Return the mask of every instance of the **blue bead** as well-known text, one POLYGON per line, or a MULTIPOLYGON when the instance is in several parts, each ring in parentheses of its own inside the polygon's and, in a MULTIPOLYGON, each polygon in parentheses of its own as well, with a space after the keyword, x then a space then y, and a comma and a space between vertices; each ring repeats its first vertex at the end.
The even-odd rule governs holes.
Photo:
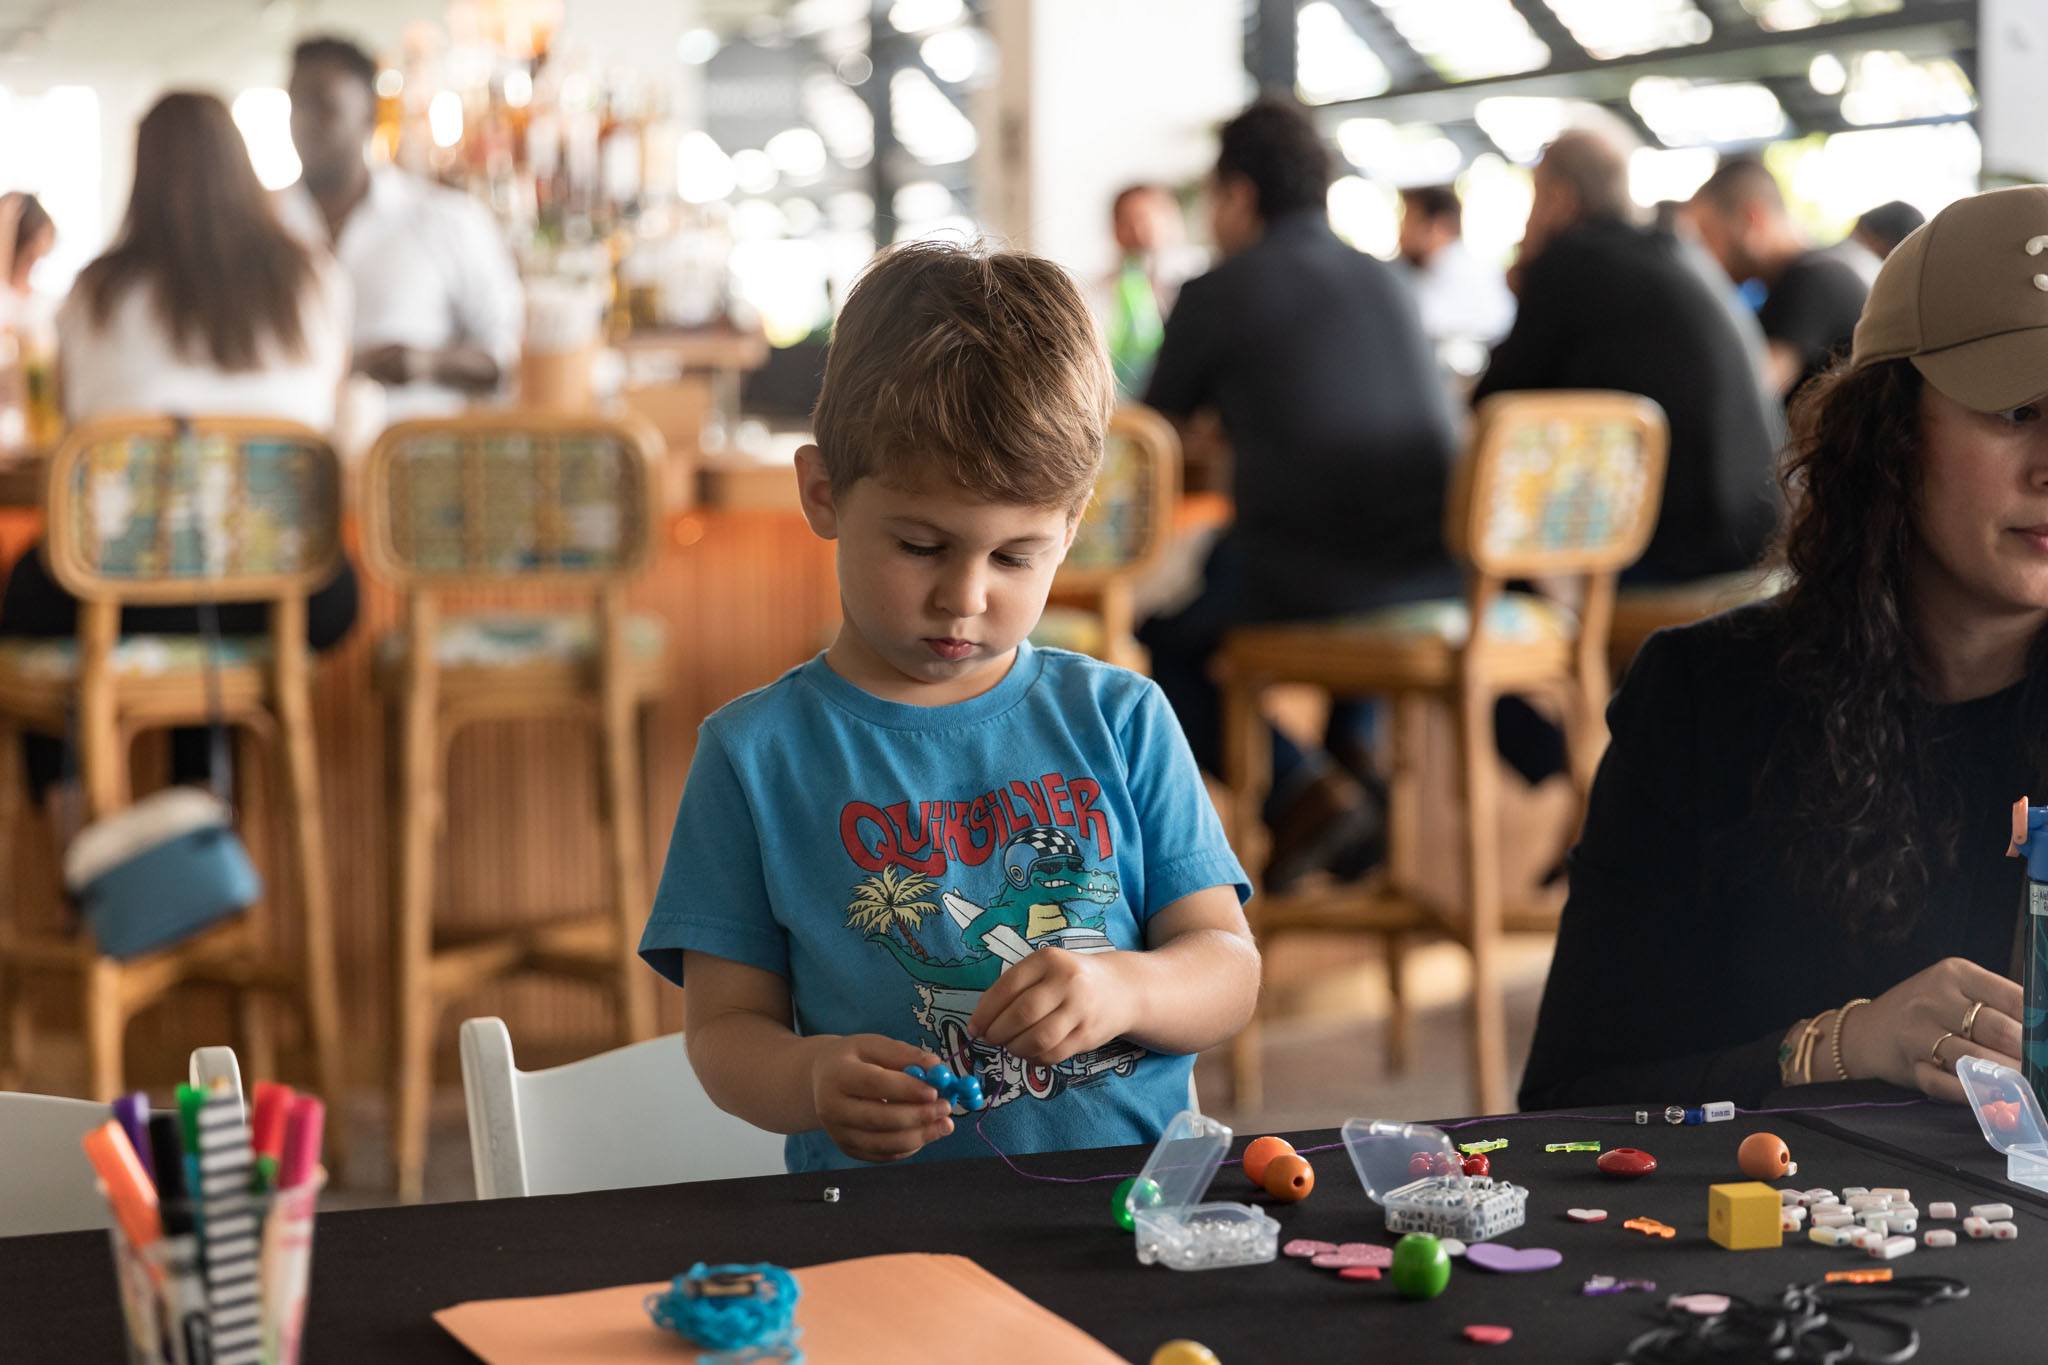
POLYGON ((917 1064, 908 1065, 904 1070, 906 1075, 914 1079, 926 1079, 925 1072, 922 1066, 917 1064))
POLYGON ((959 1102, 963 1108, 972 1111, 981 1109, 985 1103, 984 1091, 977 1079, 969 1078, 963 1085, 959 1093, 959 1102))
POLYGON ((1684 1123, 1689 1126, 1702 1124, 1704 1120, 1704 1110, 1700 1108, 1688 1108, 1684 1114, 1684 1123))
POLYGON ((930 1085, 944 1093, 955 1083, 955 1076, 951 1069, 943 1062, 931 1068, 924 1077, 930 1085))

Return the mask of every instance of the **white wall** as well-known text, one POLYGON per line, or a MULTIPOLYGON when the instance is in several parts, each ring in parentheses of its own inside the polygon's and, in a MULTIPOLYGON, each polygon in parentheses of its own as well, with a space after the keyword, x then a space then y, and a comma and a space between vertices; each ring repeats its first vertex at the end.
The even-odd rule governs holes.
POLYGON ((1086 281, 1106 274, 1116 263, 1108 212, 1116 191, 1136 181, 1175 183, 1196 179, 1214 163, 1216 127, 1245 104, 1250 94, 1242 63, 1242 0, 996 0, 990 20, 1002 55, 1002 72, 982 113, 981 199, 991 229, 1066 266, 1086 281))
POLYGON ((2038 0, 1981 0, 1978 51, 1978 69, 1984 182, 1989 186, 2013 181, 2048 182, 2048 138, 2042 135, 2048 124, 2048 9, 2038 0))

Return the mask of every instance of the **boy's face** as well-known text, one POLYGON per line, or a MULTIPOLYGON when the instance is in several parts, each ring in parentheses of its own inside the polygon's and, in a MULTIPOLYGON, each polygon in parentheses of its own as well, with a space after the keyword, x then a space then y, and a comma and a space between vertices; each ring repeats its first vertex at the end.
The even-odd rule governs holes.
POLYGON ((806 517, 818 535, 838 541, 837 564, 845 621, 828 658, 842 676, 887 699, 937 706, 979 695, 1004 677, 1016 647, 1039 622, 1054 575, 1072 541, 1077 519, 1066 510, 987 502, 971 497, 958 487, 930 482, 917 489, 902 489, 865 477, 835 496, 814 446, 798 453, 799 480, 806 517))

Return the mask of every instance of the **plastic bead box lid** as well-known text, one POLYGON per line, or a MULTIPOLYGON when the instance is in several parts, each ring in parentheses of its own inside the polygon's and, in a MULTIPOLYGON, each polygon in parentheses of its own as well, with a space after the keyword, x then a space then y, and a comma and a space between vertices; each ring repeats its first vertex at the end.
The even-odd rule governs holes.
POLYGON ((1487 1240, 1525 1224, 1528 1190, 1507 1182, 1464 1175, 1453 1141, 1443 1130, 1427 1125, 1355 1118, 1344 1123, 1340 1134, 1367 1195, 1384 1208, 1388 1230, 1455 1237, 1468 1242, 1487 1240), (1438 1158, 1446 1175, 1417 1175, 1412 1164, 1418 1156, 1438 1158))
POLYGON ((1169 1123, 1138 1177, 1133 1191, 1156 1190, 1156 1198, 1132 1198, 1137 1259, 1144 1264, 1162 1263, 1180 1270, 1219 1268, 1268 1262, 1277 1259, 1279 1223, 1254 1206, 1231 1202, 1200 1203, 1233 1141, 1230 1127, 1190 1111, 1182 1111, 1169 1123))
POLYGON ((2038 1098, 2018 1070, 1966 1054, 1957 1059, 1956 1072, 1967 1099, 1990 1146, 2008 1156, 2008 1181, 2033 1188, 2048 1190, 2048 1127, 2038 1098))

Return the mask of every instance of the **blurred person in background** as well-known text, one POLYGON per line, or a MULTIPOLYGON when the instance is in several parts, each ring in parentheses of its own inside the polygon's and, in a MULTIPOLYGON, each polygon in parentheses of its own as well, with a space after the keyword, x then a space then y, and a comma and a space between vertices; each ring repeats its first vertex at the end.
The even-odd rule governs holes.
POLYGON ((1202 253, 1187 244, 1185 222, 1178 200, 1163 186, 1139 183, 1119 191, 1112 202, 1112 228, 1120 259, 1116 271, 1103 281, 1099 306, 1120 398, 1135 398, 1142 393, 1163 335, 1164 317, 1170 313, 1181 285, 1207 265, 1202 253))
POLYGON ((1514 317, 1515 301, 1501 270, 1479 260, 1466 247, 1462 237, 1462 207, 1453 186, 1412 187, 1401 192, 1402 210, 1398 241, 1399 254, 1416 297, 1425 334, 1435 343, 1472 341, 1491 346, 1507 333, 1514 317))
POLYGON ((0 291, 0 325, 11 324, 33 311, 32 274, 38 264, 54 249, 56 238, 55 224, 36 195, 16 191, 0 197, 0 245, 7 253, 0 257, 0 279, 5 281, 4 291, 0 291))
MULTIPOLYGON (((1220 699, 1209 665, 1227 631, 1241 624, 1334 616, 1404 601, 1456 594, 1460 583, 1442 542, 1443 507, 1454 442, 1450 411, 1412 297, 1392 267, 1343 243, 1327 222, 1330 157, 1315 128, 1296 107, 1262 100, 1224 126, 1208 192, 1213 240, 1226 259, 1185 286, 1170 317, 1144 401, 1179 423, 1213 407, 1235 452, 1231 487, 1235 519, 1210 552, 1199 595, 1180 611, 1150 619, 1139 633, 1202 767, 1220 773, 1220 699)), ((1376 860, 1384 833, 1382 800, 1372 784, 1370 710, 1355 702, 1333 708, 1323 749, 1307 751, 1274 733, 1273 787, 1266 813, 1275 833, 1264 885, 1275 891, 1313 870, 1360 871, 1376 860)))
MULTIPOLYGON (((348 287, 338 267, 281 226, 226 105, 210 94, 171 93, 152 106, 137 132, 134 187, 119 239, 84 270, 58 314, 59 374, 65 413, 74 422, 116 413, 266 416, 286 419, 324 430, 333 422, 338 391, 348 368, 348 287)), ((38 548, 17 559, 0 602, 0 636, 71 637, 76 632, 76 603, 52 577, 38 548)), ((309 601, 309 641, 324 650, 345 636, 357 615, 357 582, 347 562, 309 601)), ((123 610, 123 633, 193 635, 201 628, 190 606, 154 605, 123 610)), ((209 767, 205 732, 180 730, 173 740, 173 780, 203 782, 209 767)), ((31 787, 39 798, 60 771, 61 751, 56 740, 26 738, 31 787)), ((226 635, 263 635, 270 625, 261 605, 224 604, 218 618, 226 635)))
POLYGON ((1905 237, 1924 223, 1925 217, 1916 207, 1903 201, 1895 200, 1875 207, 1860 215, 1848 236, 1831 251, 1855 270, 1867 288, 1874 282, 1882 263, 1905 237))
POLYGON ((1846 353, 1869 287, 1854 268, 1829 253, 1813 249, 1790 215, 1777 180, 1761 162, 1751 157, 1725 158, 1693 197, 1693 219, 1706 246, 1737 285, 1756 279, 1767 291, 1757 314, 1769 343, 1771 378, 1785 399, 1839 355, 1846 353))
POLYGON ((324 37, 306 40, 295 49, 289 87, 292 139, 302 165, 302 180, 279 193, 279 213, 301 239, 332 250, 354 285, 354 368, 384 387, 387 420, 452 413, 496 391, 519 357, 522 335, 522 291, 505 239, 483 205, 390 166, 371 167, 365 156, 375 126, 377 65, 363 50, 342 39, 324 37))

